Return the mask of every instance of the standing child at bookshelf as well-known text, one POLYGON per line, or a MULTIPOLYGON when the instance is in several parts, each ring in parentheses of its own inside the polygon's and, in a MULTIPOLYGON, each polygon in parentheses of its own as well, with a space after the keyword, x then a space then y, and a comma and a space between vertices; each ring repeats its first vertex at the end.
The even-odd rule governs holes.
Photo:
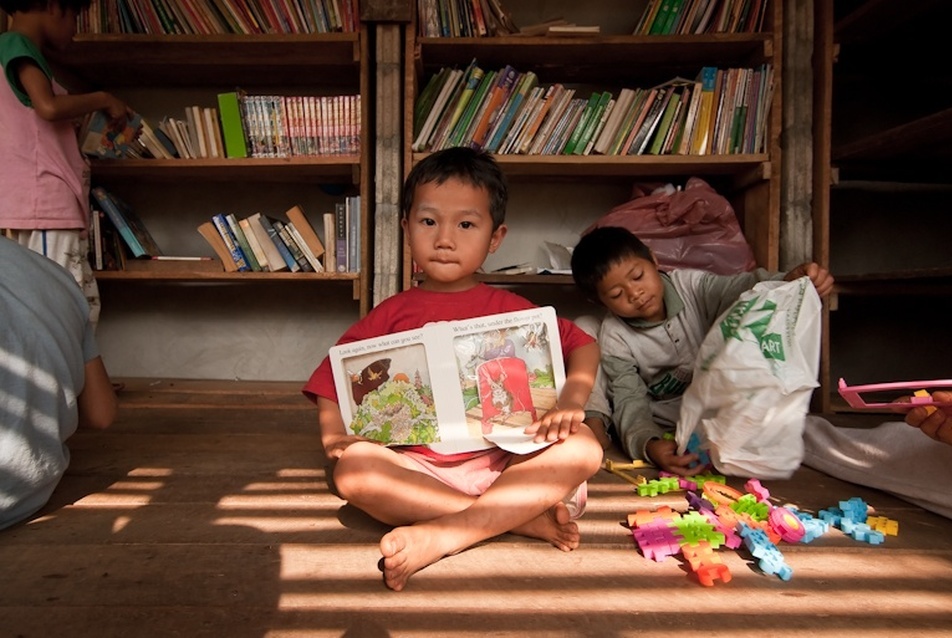
MULTIPOLYGON (((340 496, 382 522, 396 526, 379 541, 385 584, 399 592, 417 570, 506 531, 543 540, 566 552, 578 547, 580 539, 576 518, 585 502, 585 483, 601 466, 602 448, 582 420, 598 364, 598 348, 593 339, 565 319, 559 319, 559 330, 566 363, 566 381, 555 408, 525 430, 537 441, 553 443, 535 453, 520 456, 495 448, 445 457, 424 446, 390 448, 346 433, 328 359, 324 359, 303 389, 305 394, 317 403, 322 442, 330 467, 329 481, 340 496)), ((431 322, 466 319, 535 307, 531 302, 515 294, 480 283, 476 275, 488 254, 497 251, 507 231, 504 221, 508 192, 503 174, 490 155, 466 148, 452 148, 430 155, 413 168, 403 189, 403 224, 413 259, 425 276, 420 285, 385 300, 345 332, 338 343, 346 343, 419 327, 431 322)))
POLYGON ((75 35, 77 15, 91 0, 0 0, 0 7, 11 16, 9 30, 0 34, 0 65, 3 69, 5 81, 0 83, 0 229, 6 229, 13 239, 65 267, 83 290, 90 304, 90 317, 94 324, 98 319, 100 303, 98 289, 88 260, 89 168, 79 149, 76 126, 78 118, 102 109, 116 125, 123 125, 129 112, 126 105, 113 95, 101 91, 70 95, 54 78, 46 56, 52 52, 64 50, 75 35))
POLYGON ((677 444, 664 434, 673 434, 680 414, 682 396, 691 382, 700 345, 717 319, 743 293, 762 280, 794 280, 807 275, 822 298, 830 294, 834 281, 828 270, 815 263, 805 263, 786 273, 760 270, 733 275, 721 275, 685 268, 662 273, 651 250, 628 229, 617 227, 599 227, 582 237, 572 253, 572 274, 578 288, 589 299, 608 310, 598 332, 605 383, 600 389, 606 396, 592 395, 589 406, 602 406, 587 415, 586 423, 594 430, 611 423, 625 451, 635 460, 649 461, 665 471, 683 475, 697 474, 704 469, 695 453, 677 454, 677 444))

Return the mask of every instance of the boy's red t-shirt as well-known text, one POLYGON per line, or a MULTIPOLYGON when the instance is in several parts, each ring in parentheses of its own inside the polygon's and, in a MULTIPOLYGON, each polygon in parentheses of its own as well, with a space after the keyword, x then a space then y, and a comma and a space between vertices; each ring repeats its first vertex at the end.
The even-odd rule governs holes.
MULTIPOLYGON (((509 291, 484 284, 480 284, 470 290, 452 293, 435 292, 414 288, 386 299, 363 318, 351 326, 338 341, 338 345, 418 328, 432 322, 462 320, 500 313, 530 309, 538 306, 523 297, 509 291)), ((338 401, 329 359, 326 355, 303 388, 303 393, 314 402, 318 396, 338 401)), ((559 318, 558 322, 563 355, 565 361, 574 349, 591 343, 594 339, 567 319, 559 318)))

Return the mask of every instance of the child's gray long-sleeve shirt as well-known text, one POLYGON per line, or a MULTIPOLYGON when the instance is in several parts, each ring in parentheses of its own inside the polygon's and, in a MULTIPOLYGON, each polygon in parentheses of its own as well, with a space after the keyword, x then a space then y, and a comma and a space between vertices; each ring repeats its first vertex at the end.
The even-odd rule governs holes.
POLYGON ((634 459, 648 460, 644 449, 649 440, 662 437, 666 431, 673 431, 678 421, 682 395, 692 380, 695 362, 702 341, 719 316, 733 304, 742 293, 761 281, 782 279, 785 273, 774 273, 761 269, 736 275, 719 275, 697 270, 683 269, 661 274, 664 285, 665 319, 659 322, 648 322, 637 319, 626 320, 610 314, 602 322, 598 338, 607 385, 608 400, 612 407, 612 418, 624 449, 634 459))

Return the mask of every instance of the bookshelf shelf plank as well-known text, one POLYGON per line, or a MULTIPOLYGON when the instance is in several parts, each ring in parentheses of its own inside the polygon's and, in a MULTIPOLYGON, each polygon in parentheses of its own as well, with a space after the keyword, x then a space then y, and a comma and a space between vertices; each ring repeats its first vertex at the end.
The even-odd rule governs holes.
POLYGON ((834 289, 838 294, 855 295, 945 295, 952 294, 952 267, 936 267, 877 273, 868 273, 856 275, 838 275, 834 289))
MULTIPOLYGON (((768 163, 768 156, 761 154, 736 154, 732 155, 701 155, 577 156, 551 155, 496 155, 495 158, 509 177, 577 177, 582 178, 627 177, 688 176, 698 174, 740 176, 759 169, 762 174, 769 175, 769 169, 763 166, 768 163)), ((423 159, 429 153, 414 153, 413 158, 414 163, 423 159)))
POLYGON ((294 273, 284 272, 236 272, 193 270, 160 271, 149 269, 142 270, 106 271, 95 271, 97 281, 202 282, 242 282, 255 281, 278 282, 325 282, 346 283, 357 282, 360 278, 360 273, 308 273, 298 272, 294 273))
POLYGON ((319 72, 322 84, 356 86, 360 59, 360 33, 328 33, 327 34, 193 35, 145 35, 79 34, 61 61, 68 64, 71 70, 85 80, 98 85, 120 86, 178 86, 239 85, 250 77, 256 78, 255 85, 261 86, 261 77, 276 85, 313 86, 314 73, 319 72), (120 57, 115 54, 118 47, 124 52, 120 57))
POLYGON ((417 40, 419 57, 427 75, 440 67, 458 65, 460 60, 476 58, 483 67, 502 67, 508 64, 518 66, 520 71, 534 71, 547 82, 549 75, 557 76, 561 82, 576 81, 590 83, 618 82, 620 68, 626 69, 633 83, 647 76, 660 81, 669 79, 686 66, 694 64, 699 69, 703 66, 755 65, 773 59, 773 46, 771 35, 767 33, 719 34, 688 36, 647 36, 533 37, 511 36, 488 38, 421 38, 417 40), (552 74, 546 70, 558 70, 552 74))
POLYGON ((284 158, 198 159, 140 159, 100 160, 93 162, 93 171, 97 178, 110 179, 134 178, 155 181, 188 181, 193 180, 232 181, 238 179, 252 179, 259 182, 293 182, 301 179, 318 177, 337 183, 360 183, 360 157, 355 155, 333 156, 299 156, 284 158))
POLYGON ((944 152, 946 157, 950 156, 946 142, 952 139, 952 107, 889 129, 876 133, 834 149, 833 154, 834 161, 845 162, 853 160, 886 160, 898 158, 908 155, 930 155, 944 152))

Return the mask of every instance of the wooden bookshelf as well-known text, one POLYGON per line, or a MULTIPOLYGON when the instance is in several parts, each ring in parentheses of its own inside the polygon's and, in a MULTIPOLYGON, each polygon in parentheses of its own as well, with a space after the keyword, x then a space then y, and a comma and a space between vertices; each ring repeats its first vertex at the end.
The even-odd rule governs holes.
MULTIPOLYGON (((120 93, 145 88, 169 92, 207 90, 214 92, 240 88, 255 93, 322 95, 348 92, 362 95, 361 153, 357 155, 295 156, 279 158, 151 159, 93 160, 92 179, 105 185, 137 183, 161 190, 209 185, 222 195, 222 208, 228 209, 227 183, 271 185, 335 184, 353 189, 361 196, 362 238, 361 273, 218 273, 179 271, 100 272, 96 276, 105 281, 238 281, 306 281, 310 283, 352 283, 361 315, 370 309, 369 203, 370 87, 366 30, 349 33, 225 35, 159 35, 79 34, 65 55, 53 62, 76 82, 120 93)), ((275 211, 292 206, 294 200, 275 203, 275 211)), ((313 225, 318 228, 320 211, 310 211, 313 225)), ((190 224, 182 232, 195 233, 194 225, 190 224)), ((136 209, 137 201, 128 201, 136 209)))
POLYGON ((952 296, 952 259, 944 233, 948 197, 952 192, 952 181, 947 168, 952 157, 952 112, 945 97, 952 83, 943 51, 952 7, 936 0, 919 0, 903 3, 869 0, 844 4, 823 0, 816 3, 816 37, 815 75, 825 80, 816 84, 814 140, 819 140, 814 168, 817 172, 814 217, 818 253, 828 255, 835 280, 835 302, 824 338, 825 363, 822 367, 823 411, 839 412, 846 409, 836 398, 834 379, 845 377, 856 383, 946 377, 947 360, 935 353, 948 351, 947 327, 929 318, 947 316, 952 296), (883 88, 914 90, 917 99, 886 98, 883 88))
MULTIPOLYGON (((406 58, 405 95, 418 96, 426 82, 443 67, 462 69, 473 59, 486 72, 510 65, 520 72, 535 72, 541 85, 562 84, 579 88, 576 95, 586 97, 593 92, 609 90, 616 98, 621 88, 649 88, 678 77, 694 79, 703 66, 752 68, 767 62, 773 64, 774 82, 764 152, 755 154, 687 155, 494 155, 512 183, 542 189, 551 183, 578 183, 580 188, 597 189, 610 184, 668 180, 682 185, 689 176, 703 177, 731 201, 760 265, 776 270, 779 264, 780 178, 780 129, 782 118, 782 2, 771 2, 763 32, 695 35, 615 35, 603 28, 607 35, 463 37, 418 37, 415 23, 408 27, 406 58)), ((412 151, 414 111, 408 102, 404 122, 404 168, 405 174, 429 153, 412 151)), ((586 15, 585 24, 598 24, 598 20, 637 23, 643 4, 626 8, 632 15, 586 15)), ((406 249, 404 253, 404 288, 412 285, 412 266, 406 249)), ((555 283, 547 276, 528 275, 520 284, 541 285, 555 283)), ((577 215, 588 224, 608 210, 578 210, 577 215)), ((540 214, 536 212, 509 210, 509 221, 516 215, 540 214)), ((510 275, 498 283, 515 283, 510 275)), ((515 13, 524 8, 513 5, 510 9, 515 13)), ((560 283, 571 283, 571 277, 560 283)))
POLYGON ((368 312, 372 303, 371 224, 373 133, 370 39, 365 25, 356 31, 306 34, 164 35, 78 34, 67 51, 52 62, 57 77, 73 92, 102 89, 114 92, 155 126, 164 117, 182 118, 186 106, 217 107, 217 94, 240 89, 251 95, 311 96, 360 95, 360 153, 345 155, 196 159, 91 161, 92 182, 118 195, 135 210, 167 256, 215 255, 196 228, 217 213, 234 213, 239 220, 257 212, 283 219, 291 206, 300 205, 323 241, 322 217, 347 196, 360 195, 361 243, 360 272, 225 272, 217 258, 209 262, 149 263, 145 260, 126 261, 126 271, 96 271, 104 307, 98 331, 100 346, 113 374, 128 376, 174 375, 200 378, 305 379, 346 325, 368 312))

